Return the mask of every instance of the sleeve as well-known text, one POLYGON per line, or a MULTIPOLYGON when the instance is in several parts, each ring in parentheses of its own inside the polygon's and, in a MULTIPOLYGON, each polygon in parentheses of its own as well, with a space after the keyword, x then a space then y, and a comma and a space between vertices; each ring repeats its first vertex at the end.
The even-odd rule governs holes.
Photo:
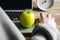
POLYGON ((60 40, 60 32, 57 36, 57 40, 60 40))
POLYGON ((44 24, 40 24, 38 25, 34 28, 34 29, 32 33, 32 36, 36 35, 40 35, 44 36, 47 40, 57 40, 57 36, 59 32, 57 29, 57 28, 51 26, 51 25, 44 24))
POLYGON ((1 7, 0 8, 0 17, 2 25, 3 28, 8 36, 6 37, 9 37, 9 40, 25 40, 25 38, 20 31, 19 29, 18 31, 18 29, 15 25, 10 19, 6 13, 5 13, 1 7))

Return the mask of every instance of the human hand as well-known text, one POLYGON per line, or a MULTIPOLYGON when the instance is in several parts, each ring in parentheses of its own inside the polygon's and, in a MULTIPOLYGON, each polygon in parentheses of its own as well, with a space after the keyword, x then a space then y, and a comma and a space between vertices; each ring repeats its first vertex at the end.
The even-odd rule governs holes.
POLYGON ((50 14, 45 15, 44 13, 40 13, 41 20, 40 23, 42 23, 53 26, 54 27, 56 27, 56 24, 54 16, 53 16, 50 14))

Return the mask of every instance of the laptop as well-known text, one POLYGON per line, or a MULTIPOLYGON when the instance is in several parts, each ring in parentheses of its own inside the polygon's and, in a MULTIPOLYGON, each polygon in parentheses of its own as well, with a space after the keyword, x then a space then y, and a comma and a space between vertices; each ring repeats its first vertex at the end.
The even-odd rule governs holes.
POLYGON ((11 19, 13 22, 19 22, 19 18, 20 12, 24 11, 26 9, 32 9, 32 0, 0 0, 0 5, 5 11, 11 19))
POLYGON ((32 0, 0 0, 0 5, 5 11, 10 18, 16 25, 21 31, 21 32, 26 33, 32 32, 33 28, 32 27, 30 28, 22 28, 20 24, 20 18, 19 20, 20 15, 24 10, 28 9, 32 10, 32 0))

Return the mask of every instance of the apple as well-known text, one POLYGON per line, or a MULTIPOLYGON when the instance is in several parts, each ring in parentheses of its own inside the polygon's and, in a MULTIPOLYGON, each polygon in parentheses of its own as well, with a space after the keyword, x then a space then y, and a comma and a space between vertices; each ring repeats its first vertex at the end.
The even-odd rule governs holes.
POLYGON ((21 12, 20 19, 20 23, 25 27, 30 27, 34 24, 35 20, 35 16, 33 11, 31 10, 25 10, 25 12, 24 10, 22 14, 21 12))

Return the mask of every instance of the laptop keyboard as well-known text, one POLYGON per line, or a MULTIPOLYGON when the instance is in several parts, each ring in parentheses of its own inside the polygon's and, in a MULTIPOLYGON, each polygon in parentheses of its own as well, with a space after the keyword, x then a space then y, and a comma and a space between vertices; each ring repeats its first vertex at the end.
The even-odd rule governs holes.
POLYGON ((8 16, 9 16, 11 20, 16 21, 21 20, 19 18, 21 13, 23 12, 6 12, 8 16))

